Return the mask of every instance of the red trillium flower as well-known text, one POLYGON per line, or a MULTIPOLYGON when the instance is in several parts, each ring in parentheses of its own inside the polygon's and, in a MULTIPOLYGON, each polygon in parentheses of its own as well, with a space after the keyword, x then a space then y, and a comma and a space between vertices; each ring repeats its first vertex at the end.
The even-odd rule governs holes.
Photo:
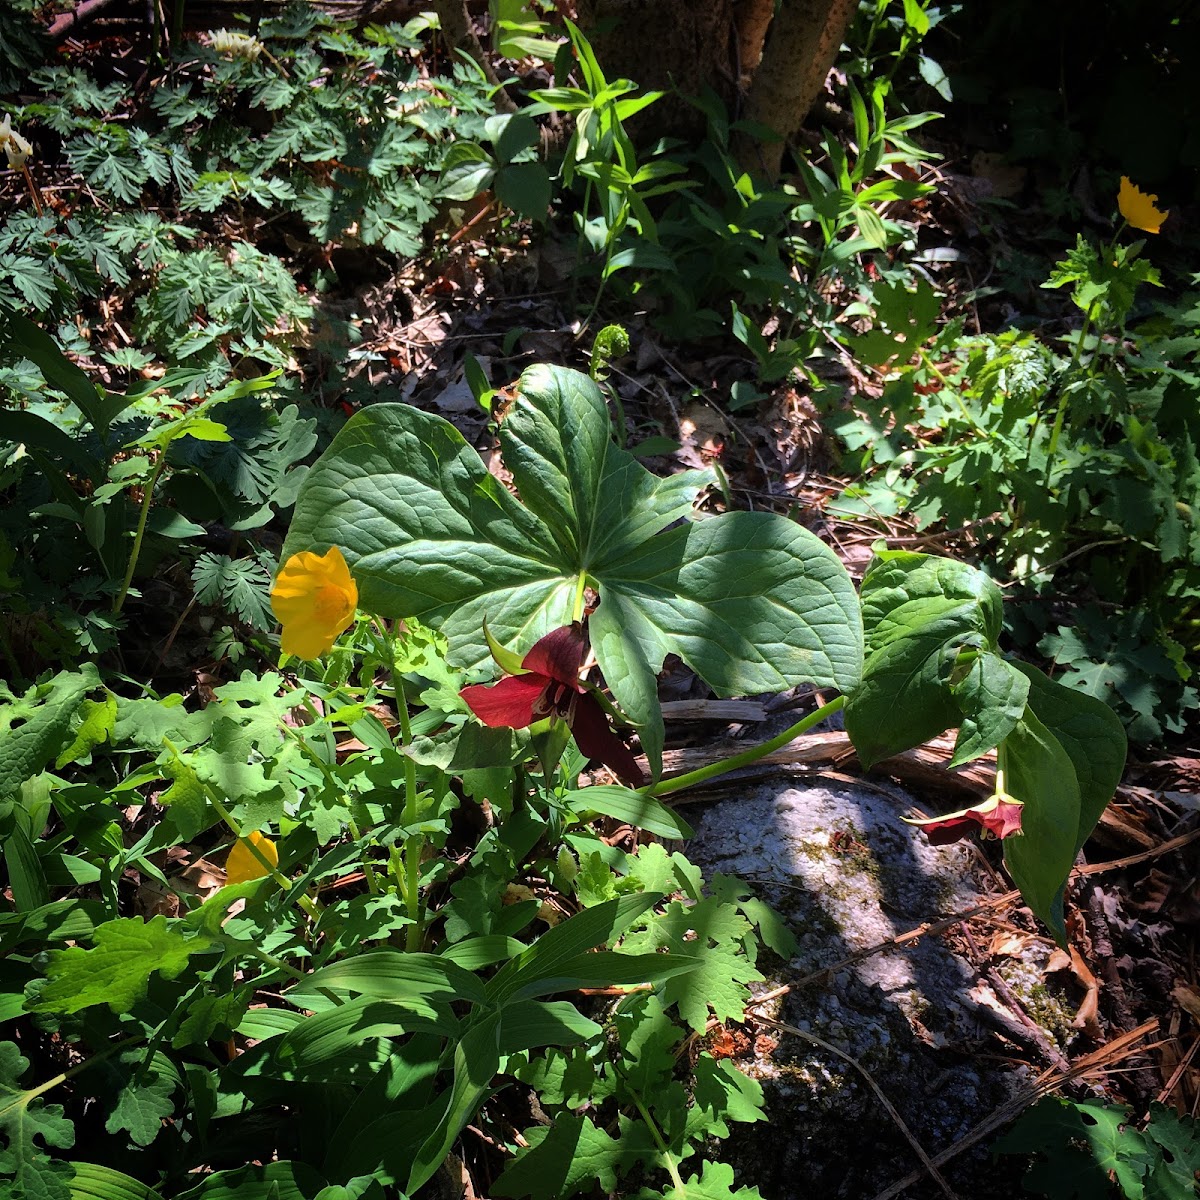
POLYGON ((903 819, 922 829, 931 845, 944 845, 952 843, 978 830, 1000 839, 1020 834, 1023 804, 1007 793, 999 791, 980 805, 936 818, 924 820, 903 819))
POLYGON ((539 640, 521 660, 520 673, 510 675, 493 685, 473 685, 463 688, 459 694, 485 726, 523 728, 547 718, 565 721, 582 754, 609 767, 624 782, 637 788, 645 784, 645 777, 632 753, 611 728, 602 705, 579 678, 588 643, 581 624, 577 623, 554 630, 539 640))

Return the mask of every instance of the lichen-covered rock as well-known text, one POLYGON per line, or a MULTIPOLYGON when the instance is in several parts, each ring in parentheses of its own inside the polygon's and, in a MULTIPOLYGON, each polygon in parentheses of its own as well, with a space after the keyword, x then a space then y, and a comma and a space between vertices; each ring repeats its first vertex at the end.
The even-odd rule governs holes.
MULTIPOLYGON (((980 902, 967 847, 932 848, 900 818, 914 802, 898 789, 873 783, 802 786, 787 782, 689 812, 698 831, 687 852, 708 874, 722 872, 743 877, 786 918, 799 942, 795 958, 780 967, 767 964, 764 991, 789 983, 791 992, 763 1013, 818 1036, 857 1060, 876 1080, 930 1156, 949 1146, 1029 1082, 1026 1071, 1000 1061, 987 1041, 1003 1019, 973 969, 938 937, 927 937, 824 973, 825 969, 907 931, 980 902)), ((769 1098, 770 1123, 745 1128, 733 1153, 741 1183, 756 1183, 769 1200, 814 1196, 868 1200, 920 1164, 910 1146, 854 1066, 793 1035, 775 1033, 757 1041, 754 1059, 738 1064, 761 1080, 769 1098)), ((1010 1160, 993 1165, 985 1143, 947 1167, 947 1177, 972 1200, 1018 1193, 1021 1163, 1010 1160)), ((927 1179, 904 1193, 911 1200, 943 1194, 927 1179)))

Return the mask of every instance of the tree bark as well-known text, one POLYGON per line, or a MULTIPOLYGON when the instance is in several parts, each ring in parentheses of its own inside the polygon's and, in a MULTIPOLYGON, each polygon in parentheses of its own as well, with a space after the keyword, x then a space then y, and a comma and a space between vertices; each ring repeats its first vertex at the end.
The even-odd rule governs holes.
POLYGON ((705 116, 675 93, 698 96, 709 86, 731 107, 736 97, 733 0, 577 0, 578 22, 591 44, 608 79, 629 78, 643 90, 664 90, 667 94, 631 122, 631 132, 639 142, 670 135, 694 142, 705 134, 705 116))
POLYGON ((766 143, 745 141, 738 150, 744 168, 759 170, 772 179, 779 177, 785 143, 801 126, 823 86, 857 7, 857 0, 785 0, 779 14, 772 23, 761 64, 754 75, 744 111, 745 118, 773 129, 786 141, 766 143))

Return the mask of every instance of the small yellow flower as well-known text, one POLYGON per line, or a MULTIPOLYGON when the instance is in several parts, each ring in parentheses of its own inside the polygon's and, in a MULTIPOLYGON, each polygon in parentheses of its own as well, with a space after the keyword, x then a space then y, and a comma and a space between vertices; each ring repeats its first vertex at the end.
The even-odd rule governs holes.
POLYGON ((1170 212, 1158 210, 1155 206, 1158 199, 1157 194, 1145 194, 1125 176, 1121 177, 1118 201, 1119 211, 1130 226, 1154 234, 1159 233, 1162 224, 1168 216, 1170 212))
POLYGON ((340 633, 353 622, 358 602, 358 590, 340 549, 335 546, 322 555, 307 551, 292 555, 277 574, 271 593, 272 608, 283 627, 281 646, 284 653, 307 659, 314 659, 329 652, 340 633))
POLYGON ((248 835, 248 839, 239 838, 230 851, 226 864, 226 875, 228 884, 242 883, 264 877, 269 873, 267 869, 246 844, 247 840, 255 845, 273 867, 278 866, 278 851, 275 843, 259 831, 254 831, 248 835))

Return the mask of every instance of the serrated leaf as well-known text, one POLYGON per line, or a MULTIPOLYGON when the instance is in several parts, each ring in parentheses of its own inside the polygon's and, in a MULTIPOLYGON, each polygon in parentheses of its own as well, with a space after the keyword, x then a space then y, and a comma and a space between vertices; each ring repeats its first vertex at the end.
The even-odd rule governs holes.
POLYGON ((68 1184, 71 1173, 68 1164, 49 1160, 42 1148, 66 1149, 74 1145, 75 1133, 72 1122, 64 1118, 62 1106, 45 1104, 37 1089, 23 1089, 18 1082, 30 1064, 13 1042, 2 1042, 0 1046, 0 1127, 7 1139, 8 1146, 0 1155, 0 1175, 12 1175, 12 1200, 69 1200, 68 1184))
POLYGON ((0 683, 0 740, 5 748, 0 760, 0 797, 13 794, 22 784, 42 770, 57 754, 69 735, 71 719, 87 692, 99 686, 99 676, 94 665, 88 664, 79 671, 62 671, 47 681, 34 686, 17 698, 0 683))
POLYGON ((615 1191, 618 1176, 630 1171, 647 1156, 647 1143, 615 1139, 583 1115, 559 1114, 551 1126, 525 1130, 530 1149, 522 1152, 491 1187, 492 1193, 499 1197, 529 1198, 533 1200, 566 1200, 586 1187, 591 1188, 598 1182, 606 1194, 615 1191))
POLYGON ((672 1187, 663 1194, 663 1200, 764 1200, 756 1187, 741 1187, 734 1191, 734 1174, 732 1166, 718 1162, 707 1162, 700 1176, 692 1176, 685 1181, 685 1191, 672 1187))
POLYGON ((664 948, 672 956, 695 959, 695 970, 667 979, 658 991, 665 1005, 675 1004, 681 1017, 697 1032, 705 1030, 711 1012, 720 1020, 741 1020, 750 993, 746 985, 764 978, 742 952, 741 941, 751 929, 748 921, 731 905, 710 897, 689 907, 678 901, 672 902, 663 914, 651 920, 646 929, 626 938, 624 948, 635 953, 664 948))
POLYGON ((106 1121, 105 1128, 110 1135, 126 1130, 135 1144, 145 1147, 150 1145, 162 1131, 164 1121, 172 1115, 174 1110, 173 1097, 178 1081, 178 1075, 170 1061, 160 1054, 154 1055, 149 1064, 142 1064, 142 1053, 137 1053, 133 1060, 133 1068, 117 1095, 115 1104, 106 1121))
POLYGON ((118 708, 116 697, 107 691, 104 699, 99 701, 84 699, 77 710, 81 725, 76 730, 73 742, 58 755, 54 766, 59 770, 68 764, 83 761, 90 762, 92 750, 110 739, 115 728, 118 708))
POLYGON ((208 938, 186 937, 182 923, 171 923, 161 914, 146 922, 136 918, 119 918, 96 927, 94 949, 75 947, 50 952, 47 972, 48 982, 35 1001, 28 1005, 30 1011, 70 1014, 98 1004, 108 1004, 115 1013, 126 1013, 144 995, 149 978, 156 972, 171 980, 183 970, 192 954, 209 946, 208 938))

